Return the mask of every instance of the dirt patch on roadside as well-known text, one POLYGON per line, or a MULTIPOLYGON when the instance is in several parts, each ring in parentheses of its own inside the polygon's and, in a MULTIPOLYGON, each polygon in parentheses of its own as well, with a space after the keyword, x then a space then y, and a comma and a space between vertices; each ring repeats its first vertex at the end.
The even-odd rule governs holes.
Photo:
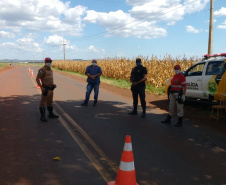
POLYGON ((5 66, 0 68, 0 73, 4 72, 4 71, 14 68, 11 66, 5 66))
MULTIPOLYGON (((197 124, 201 126, 210 126, 222 131, 226 132, 226 118, 221 118, 217 123, 215 119, 211 119, 209 118, 211 110, 211 105, 204 104, 198 103, 193 103, 189 102, 185 104, 184 110, 185 114, 184 115, 184 119, 189 120, 197 125, 197 124)), ((158 108, 165 111, 167 113, 169 105, 169 103, 166 95, 155 95, 148 93, 146 93, 146 99, 147 105, 151 108, 158 108)), ((104 89, 112 92, 121 96, 132 99, 132 95, 130 90, 128 89, 124 89, 112 86, 102 82, 101 83, 100 87, 104 89)), ((61 71, 56 71, 56 72, 74 79, 76 80, 83 81, 86 83, 86 78, 61 71)), ((163 119, 165 119, 165 117, 163 114, 163 119)))

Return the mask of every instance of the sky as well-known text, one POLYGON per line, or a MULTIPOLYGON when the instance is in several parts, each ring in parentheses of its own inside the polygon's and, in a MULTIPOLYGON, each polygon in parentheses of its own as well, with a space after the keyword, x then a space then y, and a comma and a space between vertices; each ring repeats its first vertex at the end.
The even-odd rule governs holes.
MULTIPOLYGON (((180 58, 201 57, 208 52, 209 19, 210 15, 210 0, 73 0, 69 1, 65 0, 0 0, 0 60, 5 59, 32 60, 42 60, 46 57, 50 57, 54 60, 60 60, 64 59, 64 47, 66 60, 77 59, 83 59, 85 60, 121 57, 131 59, 141 56, 150 58, 154 56, 160 59, 167 56, 180 58)), ((226 0, 214 0, 214 14, 213 53, 226 53, 226 48, 225 40, 226 36, 226 0)))

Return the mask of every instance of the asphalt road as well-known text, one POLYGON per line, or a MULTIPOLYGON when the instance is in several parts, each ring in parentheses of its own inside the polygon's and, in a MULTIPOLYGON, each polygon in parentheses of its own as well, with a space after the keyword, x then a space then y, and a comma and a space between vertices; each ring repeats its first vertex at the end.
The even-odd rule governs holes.
POLYGON ((185 119, 183 128, 177 128, 160 124, 160 120, 164 119, 166 112, 156 108, 148 108, 146 119, 141 118, 140 114, 136 116, 129 116, 128 112, 132 110, 131 93, 126 97, 115 94, 100 87, 99 101, 96 107, 92 107, 93 97, 92 93, 89 106, 85 107, 80 106, 85 97, 86 81, 78 81, 54 72, 54 79, 57 86, 54 97, 54 111, 60 115, 60 119, 50 119, 47 123, 39 122, 40 116, 39 112, 40 90, 36 88, 35 77, 39 68, 34 67, 34 76, 30 76, 27 67, 16 67, 0 74, 0 181, 0 185, 103 185, 116 178, 126 135, 131 135, 136 173, 137 182, 141 185, 219 185, 226 184, 226 136, 219 131, 203 128, 185 119), (61 157, 59 161, 52 159, 55 157, 61 157))

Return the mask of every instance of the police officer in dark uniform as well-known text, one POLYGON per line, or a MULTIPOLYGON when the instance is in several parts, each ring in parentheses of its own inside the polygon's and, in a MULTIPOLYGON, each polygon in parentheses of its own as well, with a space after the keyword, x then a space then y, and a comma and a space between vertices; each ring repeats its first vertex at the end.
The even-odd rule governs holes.
POLYGON ((144 118, 146 115, 146 108, 145 93, 145 89, 146 87, 145 82, 147 79, 147 71, 146 67, 142 66, 141 64, 141 60, 142 59, 138 58, 136 60, 136 67, 133 68, 131 73, 130 80, 132 84, 131 88, 133 99, 133 111, 128 114, 131 115, 136 115, 137 113, 138 100, 138 96, 139 94, 142 110, 143 108, 142 116, 140 117, 144 118))
POLYGON ((42 95, 39 108, 41 115, 40 121, 47 122, 47 120, 45 116, 45 107, 47 104, 47 108, 49 112, 49 118, 59 118, 59 116, 54 114, 53 111, 52 102, 53 104, 53 91, 56 87, 53 80, 53 72, 51 68, 51 64, 52 62, 51 58, 47 57, 44 62, 45 62, 45 65, 40 69, 39 70, 36 79, 37 84, 40 86, 42 93, 42 95))

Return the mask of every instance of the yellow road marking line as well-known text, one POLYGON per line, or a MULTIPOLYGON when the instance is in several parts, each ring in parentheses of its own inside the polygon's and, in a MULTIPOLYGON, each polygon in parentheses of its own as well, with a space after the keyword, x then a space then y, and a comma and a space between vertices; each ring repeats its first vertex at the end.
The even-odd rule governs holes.
MULTIPOLYGON (((31 78, 32 82, 34 85, 35 86, 36 86, 36 82, 34 78, 32 76, 31 78)), ((40 91, 39 92, 41 95, 40 91)), ((38 89, 37 88, 37 90, 38 90, 38 89)))
POLYGON ((89 159, 93 165, 103 178, 105 181, 106 182, 112 181, 112 177, 110 175, 104 168, 101 164, 95 157, 91 152, 86 146, 79 138, 74 132, 68 125, 62 117, 59 118, 59 119, 62 124, 66 129, 72 137, 77 144, 78 144, 81 149, 89 159))
POLYGON ((107 158, 100 148, 95 144, 95 143, 88 135, 74 120, 66 113, 64 111, 56 102, 55 103, 57 107, 63 114, 72 125, 76 128, 89 143, 101 157, 102 159, 106 161, 109 166, 110 166, 113 171, 117 172, 117 167, 115 167, 115 164, 108 159, 107 158))
MULTIPOLYGON (((92 153, 81 140, 69 126, 66 122, 61 116, 59 119, 58 119, 72 137, 77 144, 78 144, 81 149, 89 159, 93 165, 103 178, 106 182, 112 181, 112 177, 110 175, 101 164, 95 157, 92 153)), ((107 160, 105 155, 102 151, 94 142, 88 135, 72 118, 54 101, 54 103, 57 107, 59 111, 60 110, 66 118, 81 134, 89 143, 93 148, 101 157, 102 160, 103 158, 106 162, 111 168, 113 170, 116 172, 117 172, 117 168, 115 167, 114 163, 109 160, 107 160)), ((34 85, 35 86, 37 85, 34 78, 36 77, 32 76, 31 80, 34 85)), ((37 89, 37 92, 38 90, 41 95, 40 89, 37 89)))

